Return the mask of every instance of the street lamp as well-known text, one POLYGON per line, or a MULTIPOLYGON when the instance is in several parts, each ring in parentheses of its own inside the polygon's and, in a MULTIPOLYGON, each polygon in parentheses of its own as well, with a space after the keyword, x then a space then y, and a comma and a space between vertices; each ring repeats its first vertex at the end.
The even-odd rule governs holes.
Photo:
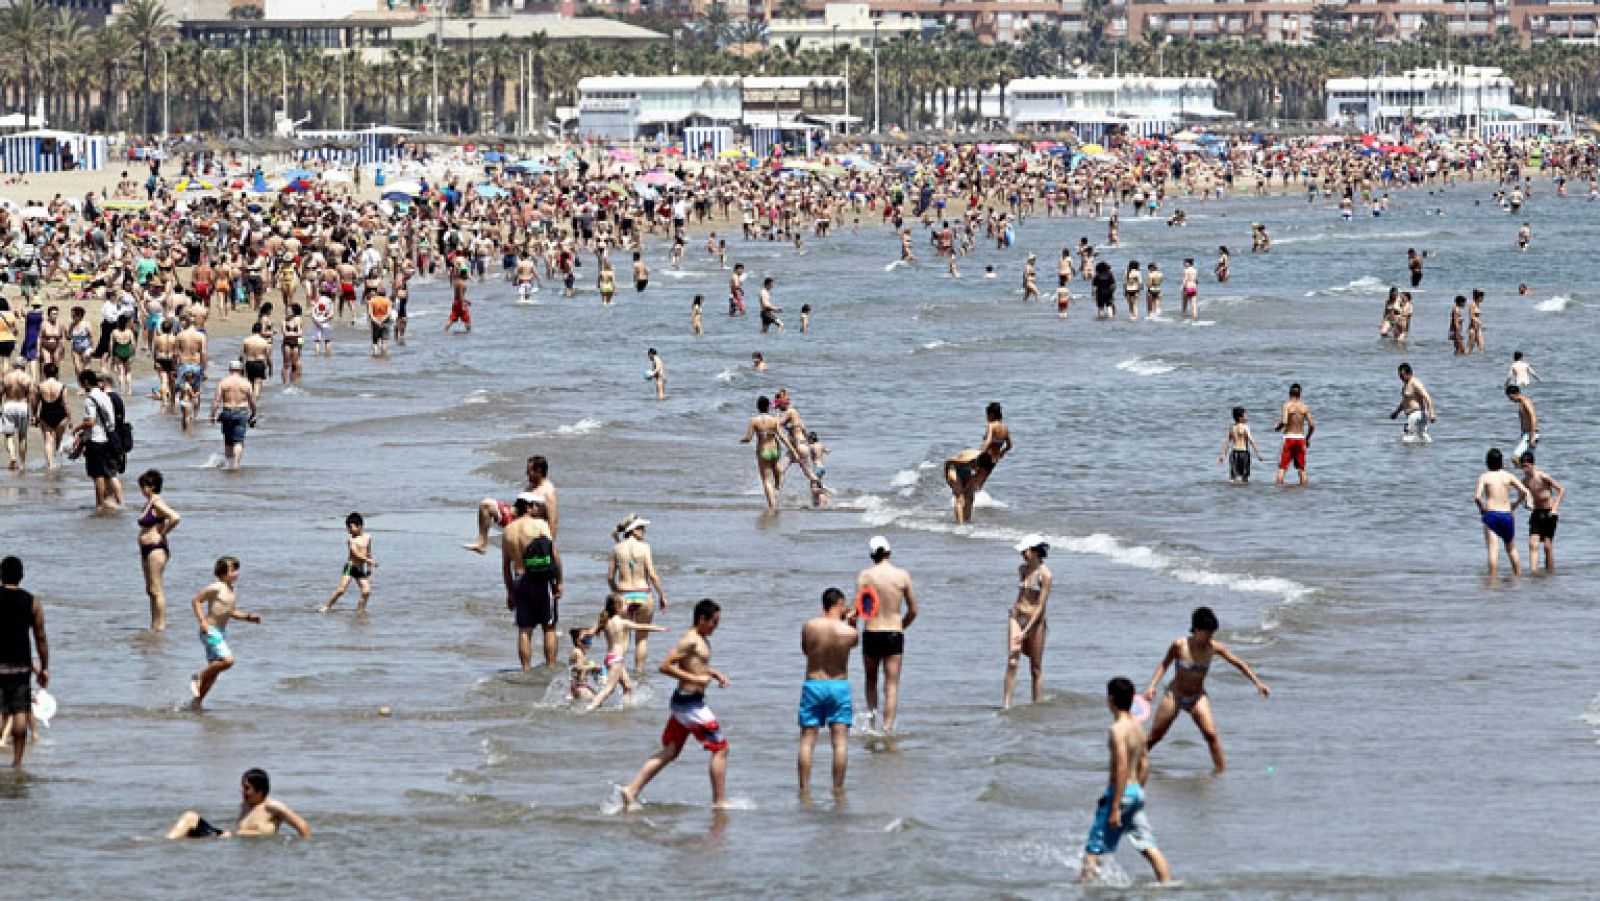
POLYGON ((349 47, 346 47, 340 58, 340 88, 339 92, 340 106, 340 131, 344 131, 346 127, 347 97, 346 92, 346 65, 349 47))
POLYGON ((476 66, 474 32, 476 24, 475 20, 469 20, 467 24, 469 35, 469 65, 467 125, 470 132, 478 131, 476 121, 477 116, 475 83, 476 75, 476 66))
POLYGON ((874 133, 881 133, 879 86, 878 41, 878 30, 882 22, 875 19, 872 24, 873 33, 872 48, 873 80, 873 113, 874 133))
POLYGON ((249 109, 249 59, 248 50, 250 38, 250 31, 246 28, 241 43, 241 47, 243 58, 242 87, 241 111, 242 123, 242 137, 247 140, 250 135, 249 128, 250 124, 249 109))
POLYGON ((162 134, 163 142, 169 139, 170 131, 170 99, 168 65, 168 51, 164 46, 161 51, 162 57, 162 89, 163 93, 162 104, 163 112, 162 119, 163 123, 162 134))
POLYGON ((432 57, 432 85, 431 108, 433 124, 432 130, 437 134, 440 130, 440 104, 438 74, 438 59, 442 45, 443 5, 435 5, 437 10, 434 49, 432 57))

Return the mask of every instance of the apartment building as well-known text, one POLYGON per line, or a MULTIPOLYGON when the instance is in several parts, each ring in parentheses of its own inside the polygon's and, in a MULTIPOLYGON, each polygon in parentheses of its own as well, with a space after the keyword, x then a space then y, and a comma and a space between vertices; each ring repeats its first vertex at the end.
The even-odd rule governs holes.
POLYGON ((1319 11, 1338 32, 1366 32, 1381 40, 1406 40, 1417 37, 1436 16, 1451 38, 1468 40, 1488 38, 1507 28, 1525 40, 1595 40, 1600 34, 1600 4, 1592 0, 1128 0, 1128 35, 1134 40, 1156 33, 1194 39, 1249 38, 1282 43, 1307 43, 1315 39, 1319 11))

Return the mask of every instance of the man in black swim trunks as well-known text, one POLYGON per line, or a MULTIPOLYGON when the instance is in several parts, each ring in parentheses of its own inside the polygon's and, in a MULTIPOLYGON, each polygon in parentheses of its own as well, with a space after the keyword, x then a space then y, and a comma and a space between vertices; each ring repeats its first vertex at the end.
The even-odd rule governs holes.
POLYGON ((308 823, 287 805, 270 797, 270 778, 264 770, 252 768, 243 774, 240 785, 241 803, 236 824, 232 831, 222 830, 211 824, 193 810, 184 812, 165 835, 167 839, 226 837, 275 836, 283 825, 288 825, 302 838, 309 838, 311 833, 308 823))
POLYGON ((1541 546, 1544 552, 1546 571, 1552 571, 1554 567, 1553 542, 1559 519, 1559 508, 1565 497, 1565 488, 1547 473, 1535 467, 1535 453, 1531 450, 1524 453, 1518 462, 1523 475, 1523 482, 1529 491, 1528 500, 1531 512, 1528 523, 1529 539, 1528 565, 1530 570, 1536 567, 1541 546))
POLYGON ((857 576, 858 598, 864 595, 875 598, 875 608, 863 611, 861 644, 865 674, 865 692, 868 708, 868 728, 872 729, 878 719, 878 678, 881 667, 885 683, 882 728, 885 733, 893 732, 897 714, 899 683, 904 642, 904 631, 910 628, 918 612, 910 573, 889 562, 891 550, 888 540, 882 536, 874 536, 868 544, 873 565, 861 571, 857 576))
POLYGON ((25 573, 22 561, 16 557, 7 557, 0 561, 0 717, 9 720, 14 769, 20 769, 28 740, 33 678, 37 676, 39 688, 47 688, 49 681, 49 653, 42 607, 39 601, 19 586, 25 573), (37 665, 33 662, 36 649, 38 657, 37 665))

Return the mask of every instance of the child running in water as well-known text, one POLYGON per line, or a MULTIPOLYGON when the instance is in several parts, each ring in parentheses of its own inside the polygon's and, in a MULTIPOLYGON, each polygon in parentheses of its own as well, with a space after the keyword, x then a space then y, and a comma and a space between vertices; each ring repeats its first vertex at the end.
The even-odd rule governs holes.
POLYGON ((1265 460, 1255 442, 1247 421, 1247 410, 1243 407, 1234 407, 1232 411, 1233 422, 1227 431, 1223 451, 1218 458, 1218 464, 1222 463, 1225 456, 1228 461, 1230 482, 1248 483, 1251 467, 1250 453, 1254 451, 1257 460, 1265 460))
POLYGON ((347 590, 352 580, 356 581, 361 597, 357 609, 358 613, 364 612, 372 594, 371 575, 378 562, 371 556, 371 536, 364 533, 364 519, 358 512, 353 512, 346 518, 346 527, 349 537, 347 543, 347 559, 339 583, 319 612, 328 613, 347 590))
POLYGON ((613 693, 620 683, 623 694, 623 706, 627 705, 633 689, 633 683, 626 671, 625 656, 628 646, 630 632, 663 632, 663 627, 632 622, 623 615, 624 603, 621 594, 613 593, 608 595, 605 607, 594 630, 595 634, 604 634, 607 642, 607 651, 604 660, 604 668, 607 673, 605 685, 589 704, 586 709, 591 711, 601 706, 613 693))
POLYGON ((569 655, 570 695, 573 700, 587 702, 593 699, 595 692, 595 679, 605 669, 587 658, 586 649, 592 644, 593 636, 592 631, 581 628, 572 628, 569 633, 574 646, 569 655))

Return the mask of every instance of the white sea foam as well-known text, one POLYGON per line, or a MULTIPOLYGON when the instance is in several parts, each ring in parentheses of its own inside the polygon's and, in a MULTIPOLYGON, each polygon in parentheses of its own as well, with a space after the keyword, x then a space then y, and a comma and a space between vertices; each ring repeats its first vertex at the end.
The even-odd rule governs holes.
POLYGON ((472 391, 468 396, 464 398, 463 403, 475 405, 487 404, 490 400, 486 391, 482 389, 472 391))
POLYGON ((715 377, 716 381, 723 383, 730 383, 735 379, 736 371, 731 367, 723 370, 715 377))
POLYGON ((1009 505, 992 497, 987 491, 980 489, 974 496, 973 504, 974 508, 1008 509, 1009 505))
POLYGON ((1140 376, 1152 376, 1161 375, 1173 372, 1177 367, 1158 358, 1148 358, 1140 357, 1122 361, 1116 364, 1117 369, 1140 376))
POLYGON ((1385 280, 1372 276, 1363 276, 1353 280, 1342 286, 1338 286, 1307 292, 1305 296, 1369 294, 1386 292, 1390 286, 1385 280))
POLYGON ((1561 312, 1567 309, 1570 303, 1570 298, 1563 295, 1557 295, 1535 304, 1534 309, 1541 312, 1561 312))
POLYGON ((583 435, 591 433, 601 428, 606 424, 602 420, 585 417, 572 424, 559 426, 554 433, 561 435, 583 435))
POLYGON ((951 343, 943 340, 930 341, 919 346, 923 350, 935 350, 953 346, 951 343))
MULTIPOLYGON (((1210 568, 1205 561, 1177 556, 1146 545, 1134 544, 1103 531, 1086 535, 1045 535, 1053 550, 1104 558, 1117 565, 1159 574, 1186 584, 1246 593, 1273 596, 1283 603, 1295 603, 1315 590, 1291 579, 1249 573, 1225 572, 1210 568)), ((872 528, 890 526, 927 532, 957 535, 1007 544, 1017 541, 1024 533, 1020 530, 990 526, 957 526, 942 509, 935 518, 895 506, 882 497, 868 494, 840 505, 859 512, 863 523, 872 528)), ((980 492, 974 506, 1000 505, 980 492)), ((1274 628, 1277 623, 1269 614, 1264 628, 1274 628)))

